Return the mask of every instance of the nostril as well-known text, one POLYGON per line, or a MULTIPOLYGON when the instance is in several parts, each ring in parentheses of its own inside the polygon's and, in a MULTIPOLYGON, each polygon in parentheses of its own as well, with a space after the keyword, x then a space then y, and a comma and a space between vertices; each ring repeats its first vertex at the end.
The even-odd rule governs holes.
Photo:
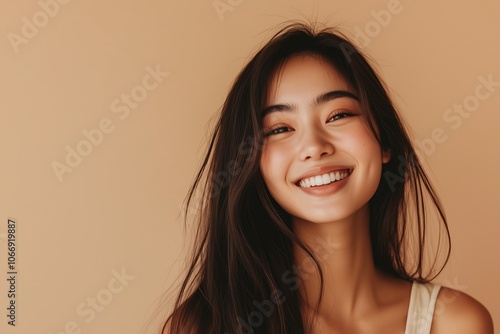
POLYGON ((331 142, 325 140, 320 142, 316 141, 312 142, 308 141, 302 141, 299 150, 299 156, 301 160, 313 160, 323 158, 334 154, 335 150, 331 142))

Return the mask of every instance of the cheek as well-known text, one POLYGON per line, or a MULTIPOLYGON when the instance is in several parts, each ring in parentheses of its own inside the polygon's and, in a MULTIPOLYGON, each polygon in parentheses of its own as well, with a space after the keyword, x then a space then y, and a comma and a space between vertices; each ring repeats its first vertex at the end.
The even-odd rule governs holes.
POLYGON ((379 144, 376 138, 367 125, 358 128, 356 132, 351 135, 346 141, 346 145, 350 146, 352 151, 356 151, 360 157, 363 157, 368 160, 376 162, 381 159, 381 149, 379 144))
POLYGON ((286 176, 286 164, 287 158, 285 153, 281 150, 273 145, 264 148, 261 156, 260 165, 261 173, 268 188, 273 188, 273 185, 278 181, 283 180, 286 176))
POLYGON ((364 134, 360 134, 360 138, 357 149, 358 150, 360 159, 362 160, 363 168, 367 182, 367 188, 372 188, 373 192, 377 187, 380 182, 383 162, 382 157, 382 151, 380 146, 378 142, 370 130, 366 130, 364 134))

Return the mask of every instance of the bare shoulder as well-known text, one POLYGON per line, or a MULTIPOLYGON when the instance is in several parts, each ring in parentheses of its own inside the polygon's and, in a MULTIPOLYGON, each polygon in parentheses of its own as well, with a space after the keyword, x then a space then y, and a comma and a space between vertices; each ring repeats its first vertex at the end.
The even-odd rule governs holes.
POLYGON ((474 333, 479 334, 493 334, 493 322, 490 314, 486 308, 478 301, 467 294, 457 290, 445 287, 442 287, 437 298, 434 314, 432 329, 431 334, 449 333, 462 334, 474 333))

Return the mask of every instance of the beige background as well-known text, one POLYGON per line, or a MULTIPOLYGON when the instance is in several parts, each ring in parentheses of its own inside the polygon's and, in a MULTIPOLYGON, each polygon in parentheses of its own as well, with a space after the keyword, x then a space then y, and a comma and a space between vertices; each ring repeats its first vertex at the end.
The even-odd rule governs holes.
POLYGON ((273 27, 286 19, 313 18, 332 24, 338 24, 353 35, 362 30, 369 37, 357 39, 374 58, 396 101, 419 141, 427 141, 427 164, 446 208, 453 239, 453 255, 440 281, 475 296, 488 307, 496 323, 500 325, 500 270, 498 263, 500 225, 499 200, 500 85, 495 87, 459 125, 443 118, 454 104, 472 103, 481 77, 500 82, 500 2, 488 0, 466 1, 397 0, 347 1, 310 1, 220 0, 228 11, 218 14, 212 1, 159 1, 34 0, 0 2, 0 63, 0 150, 2 158, 0 177, 0 332, 5 333, 137 333, 142 329, 151 334, 157 322, 150 320, 159 298, 181 271, 186 236, 179 216, 180 206, 202 156, 212 116, 216 114, 234 77, 256 49, 274 32, 273 27), (6 326, 6 219, 14 218, 18 225, 17 327, 6 326), (66 165, 67 145, 74 149, 86 138, 82 131, 98 128, 102 121, 114 130, 90 147, 79 145, 88 155, 59 180, 53 168, 54 161, 66 165), (146 82, 151 91, 141 88, 148 69, 167 73, 153 89, 154 79, 146 82), (121 97, 132 92, 139 101, 126 117, 121 97), (377 12, 390 9, 394 12, 383 25, 376 21, 377 12), (430 146, 432 131, 445 133, 430 146), (122 283, 113 277, 123 271, 128 277, 122 283), (97 299, 96 311, 91 311, 92 298, 97 299), (51 16, 41 12, 44 3, 51 16), (35 30, 26 27, 35 22, 35 30))

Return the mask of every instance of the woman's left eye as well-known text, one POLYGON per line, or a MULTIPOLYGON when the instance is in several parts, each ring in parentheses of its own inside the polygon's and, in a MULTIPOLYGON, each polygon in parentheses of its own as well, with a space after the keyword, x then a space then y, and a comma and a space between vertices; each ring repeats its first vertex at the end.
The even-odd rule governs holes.
POLYGON ((350 112, 345 111, 341 111, 341 112, 336 113, 329 118, 328 121, 330 121, 330 122, 345 118, 352 116, 354 116, 354 114, 350 112))

